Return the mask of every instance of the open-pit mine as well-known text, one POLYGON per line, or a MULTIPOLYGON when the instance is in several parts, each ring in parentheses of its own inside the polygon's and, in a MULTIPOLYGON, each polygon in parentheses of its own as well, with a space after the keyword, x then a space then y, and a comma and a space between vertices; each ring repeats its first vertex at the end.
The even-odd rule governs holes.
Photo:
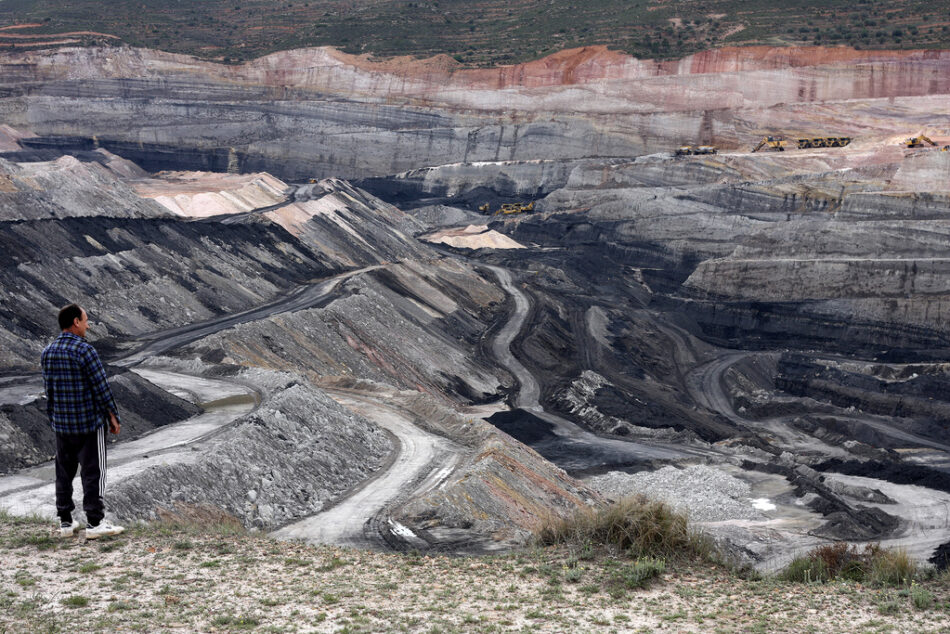
POLYGON ((945 565, 950 554, 950 69, 950 51, 860 51, 847 48, 741 48, 710 51, 675 61, 640 60, 598 47, 570 50, 515 67, 462 68, 449 58, 379 61, 326 49, 288 50, 235 66, 154 51, 115 47, 0 53, 0 508, 10 513, 53 515, 53 436, 46 421, 38 354, 55 333, 56 308, 74 300, 87 309, 126 424, 110 453, 108 507, 118 521, 146 520, 212 508, 276 538, 377 548, 480 552, 523 547, 541 519, 640 492, 683 510, 735 559, 771 571, 816 545, 838 540, 903 547, 918 561, 945 565))

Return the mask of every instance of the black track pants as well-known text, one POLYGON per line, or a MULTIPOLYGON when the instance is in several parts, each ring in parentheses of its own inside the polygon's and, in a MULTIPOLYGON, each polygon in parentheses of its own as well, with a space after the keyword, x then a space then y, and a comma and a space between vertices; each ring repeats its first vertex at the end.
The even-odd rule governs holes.
POLYGON ((57 513, 61 520, 68 522, 72 520, 72 512, 75 507, 72 497, 73 491, 73 483, 78 467, 80 469, 83 491, 83 506, 88 524, 94 526, 98 525, 104 517, 104 497, 106 481, 106 445, 105 441, 106 425, 102 425, 96 431, 85 434, 66 434, 56 433, 56 501, 57 513))

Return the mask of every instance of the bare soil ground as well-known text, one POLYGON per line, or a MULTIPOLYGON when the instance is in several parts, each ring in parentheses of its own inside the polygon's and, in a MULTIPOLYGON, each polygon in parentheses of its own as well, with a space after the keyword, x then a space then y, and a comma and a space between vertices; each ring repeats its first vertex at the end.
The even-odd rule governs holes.
POLYGON ((363 632, 402 631, 451 632, 464 631, 779 632, 947 632, 950 612, 950 574, 904 589, 885 589, 849 583, 800 584, 744 579, 724 569, 705 564, 673 565, 647 589, 628 590, 612 582, 631 562, 601 554, 540 549, 487 558, 380 553, 279 542, 242 531, 227 523, 156 524, 97 541, 55 537, 48 522, 0 517, 0 632, 70 631, 329 631, 363 632))

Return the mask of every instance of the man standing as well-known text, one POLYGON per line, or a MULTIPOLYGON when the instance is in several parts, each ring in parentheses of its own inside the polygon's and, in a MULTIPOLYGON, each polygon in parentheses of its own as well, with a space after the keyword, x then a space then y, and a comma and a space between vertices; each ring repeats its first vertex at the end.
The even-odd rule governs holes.
POLYGON ((117 408, 97 351, 84 338, 88 328, 87 313, 75 303, 60 309, 58 320, 62 332, 41 354, 49 420, 56 436, 56 508, 61 522, 60 534, 65 537, 74 536, 79 525, 71 516, 75 507, 72 497, 74 476, 80 466, 83 491, 83 507, 87 520, 86 539, 94 539, 123 532, 124 528, 104 521, 104 494, 106 482, 106 422, 111 433, 118 434, 120 430, 117 408))

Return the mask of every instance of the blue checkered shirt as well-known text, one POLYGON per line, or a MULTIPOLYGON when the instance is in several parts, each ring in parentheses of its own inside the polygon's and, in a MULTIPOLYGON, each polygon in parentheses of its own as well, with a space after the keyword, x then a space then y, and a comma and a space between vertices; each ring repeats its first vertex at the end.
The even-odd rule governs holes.
POLYGON ((54 432, 68 434, 80 434, 95 431, 107 421, 108 411, 118 415, 117 408, 102 365, 97 352, 85 339, 68 332, 64 332, 43 350, 42 357, 43 378, 47 399, 47 408, 50 422, 54 432))

